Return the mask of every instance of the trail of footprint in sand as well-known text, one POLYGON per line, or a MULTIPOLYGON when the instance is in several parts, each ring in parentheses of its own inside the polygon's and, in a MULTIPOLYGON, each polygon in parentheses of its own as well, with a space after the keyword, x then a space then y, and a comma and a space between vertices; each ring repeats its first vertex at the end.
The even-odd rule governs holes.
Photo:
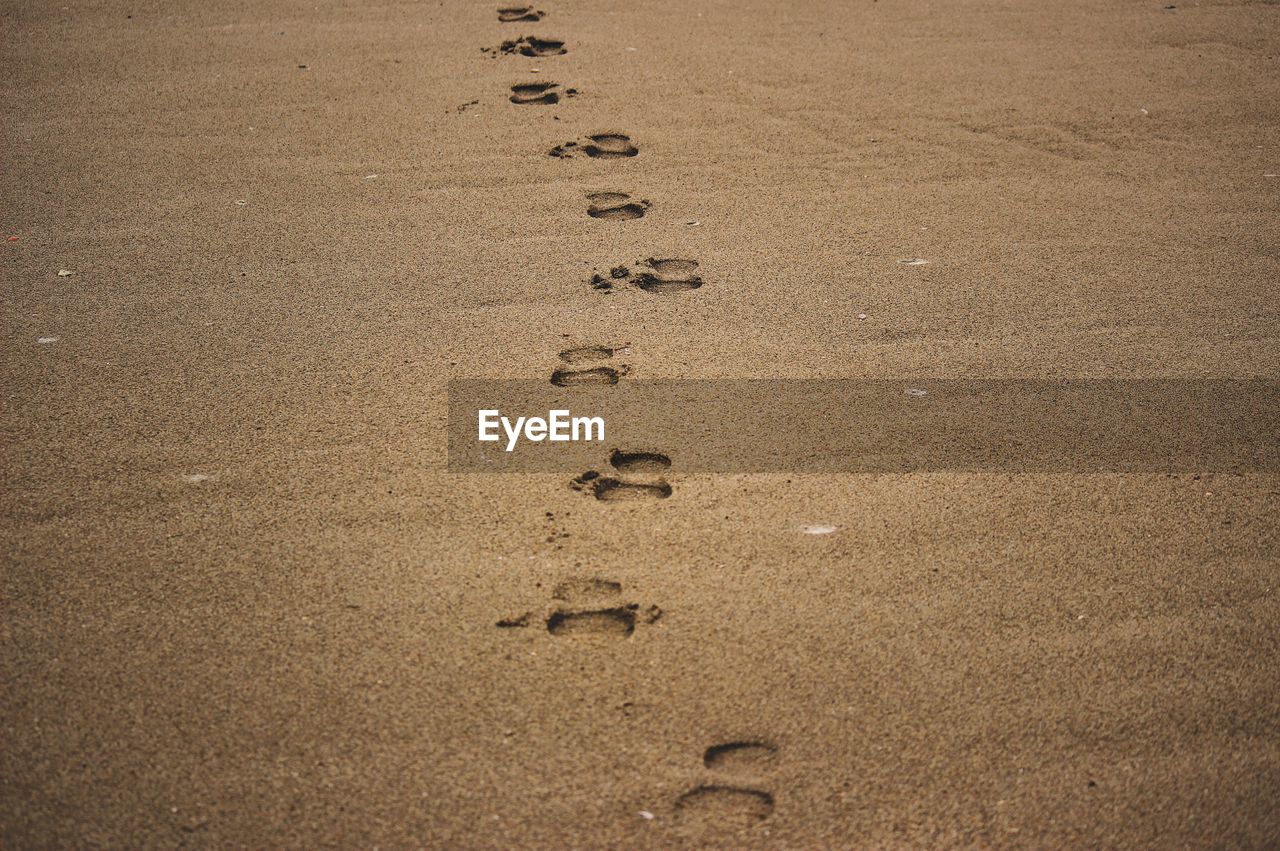
POLYGON ((705 784, 686 792, 675 803, 675 814, 678 821, 684 825, 734 829, 751 826, 770 818, 774 808, 774 798, 770 793, 751 788, 717 784, 705 784))

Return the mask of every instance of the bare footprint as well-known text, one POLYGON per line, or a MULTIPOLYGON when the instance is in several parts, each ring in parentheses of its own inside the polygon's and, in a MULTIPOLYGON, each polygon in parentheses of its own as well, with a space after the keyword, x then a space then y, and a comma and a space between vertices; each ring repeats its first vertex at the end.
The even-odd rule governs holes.
POLYGON ((547 14, 530 6, 512 6, 499 8, 497 12, 499 21, 504 23, 521 22, 535 22, 540 20, 547 14))
POLYGON ((644 451, 627 451, 616 449, 610 455, 610 465, 622 473, 661 473, 671 466, 671 461, 669 457, 661 453, 644 451))
POLYGON ((564 41, 555 39, 546 39, 530 36, 523 36, 517 39, 505 41, 496 48, 482 48, 481 51, 494 57, 501 55, 518 55, 537 58, 567 54, 564 41))
POLYGON ((542 105, 549 105, 559 103, 563 92, 563 97, 571 97, 578 94, 577 90, 570 88, 562 90, 560 84, 552 82, 515 84, 510 87, 511 95, 509 99, 513 103, 523 105, 533 104, 542 105))
POLYGON ((598 134, 587 137, 580 142, 567 142, 557 146, 549 151, 550 156, 558 158, 570 158, 582 155, 597 159, 612 159, 629 158, 638 155, 639 151, 628 136, 620 134, 598 134))
POLYGON ((586 385, 616 385, 629 370, 625 367, 598 366, 584 369, 570 369, 560 368, 553 371, 550 381, 554 385, 564 387, 586 385))
POLYGON ((573 366, 559 367, 553 371, 550 380, 553 385, 564 387, 583 385, 614 385, 630 371, 630 366, 621 363, 609 365, 583 366, 583 364, 612 359, 620 350, 604 346, 584 346, 564 350, 559 353, 560 360, 573 366))
POLYGON ((603 476, 595 471, 587 471, 571 481, 571 487, 591 494, 599 501, 615 501, 665 499, 671 496, 673 492, 672 486, 664 480, 648 481, 634 481, 612 476, 603 476))
MULTIPOLYGON (((608 602, 621 595, 622 587, 618 582, 596 578, 577 578, 566 579, 557 586, 553 598, 561 604, 551 609, 545 617, 545 626, 548 633, 553 637, 581 638, 585 637, 626 638, 634 633, 638 625, 654 623, 662 616, 661 610, 655 606, 643 608, 637 603, 608 602)), ((533 618, 533 612, 527 612, 519 616, 500 620, 496 623, 497 627, 508 629, 529 627, 533 618)))
POLYGON ((600 346, 584 346, 567 349, 560 352, 558 356, 561 360, 567 363, 577 363, 598 361, 612 358, 616 350, 610 347, 600 346))
POLYGON ((570 485, 573 489, 588 493, 601 501, 648 500, 669 498, 673 492, 672 486, 661 476, 671 465, 670 457, 660 452, 614 449, 608 463, 617 471, 617 475, 604 475, 594 470, 587 471, 572 480, 570 485))
POLYGON ((624 193, 608 192, 600 192, 587 194, 589 204, 587 213, 590 217, 610 221, 622 221, 642 218, 651 205, 648 200, 637 201, 632 199, 630 195, 624 193))
POLYGON ((636 613, 631 607, 617 607, 608 609, 573 611, 557 611, 551 614, 547 620, 547 631, 554 636, 567 636, 598 635, 618 637, 628 637, 635 631, 636 613))
POLYGON ((666 499, 672 495, 673 487, 665 481, 649 482, 638 482, 609 477, 601 477, 594 482, 592 489, 597 500, 605 501, 666 499))
POLYGON ((594 577, 575 577, 559 582, 553 592, 553 599, 570 603, 579 603, 591 601, 598 601, 619 595, 622 590, 622 584, 615 581, 602 579, 594 577))
POLYGON ((649 258, 634 264, 635 269, 624 265, 612 267, 607 274, 595 273, 591 280, 592 287, 603 292, 612 292, 623 286, 630 285, 649 293, 664 294, 684 292, 700 288, 703 284, 703 279, 695 273, 700 265, 695 260, 671 258, 667 259, 649 258))
POLYGON ((675 816, 681 824, 732 829, 752 826, 769 818, 774 808, 774 797, 767 792, 750 788, 716 784, 705 784, 697 787, 685 793, 675 802, 675 816))
POLYGON ((766 742, 749 740, 727 742, 709 747, 704 753, 703 762, 705 767, 719 772, 736 774, 751 773, 758 773, 772 766, 777 756, 777 748, 766 742))

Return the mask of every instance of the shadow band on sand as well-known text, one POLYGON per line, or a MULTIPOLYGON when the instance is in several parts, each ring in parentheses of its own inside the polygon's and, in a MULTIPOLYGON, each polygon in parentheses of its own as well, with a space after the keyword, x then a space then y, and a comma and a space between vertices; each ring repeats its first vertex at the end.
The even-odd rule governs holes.
POLYGON ((612 385, 558 387, 546 381, 455 380, 449 383, 449 470, 455 472, 576 472, 598 457, 601 448, 634 451, 657 448, 671 458, 673 473, 859 472, 888 473, 940 471, 1041 472, 1280 472, 1280 382, 1264 380, 1190 379, 906 379, 846 380, 624 380, 612 385), (511 452, 506 441, 478 441, 478 410, 498 410, 505 417, 546 417, 552 409, 605 420, 605 440, 596 442, 533 442, 522 437, 511 452))

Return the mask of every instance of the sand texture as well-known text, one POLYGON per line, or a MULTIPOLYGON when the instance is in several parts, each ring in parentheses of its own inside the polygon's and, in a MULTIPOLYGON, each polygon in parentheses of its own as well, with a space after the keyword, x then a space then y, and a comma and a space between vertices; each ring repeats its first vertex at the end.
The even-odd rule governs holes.
POLYGON ((0 285, 3 291, 0 517, 0 845, 6 848, 1263 848, 1280 846, 1280 479, 1251 470, 1126 473, 683 474, 654 457, 599 459, 604 486, 557 474, 472 475, 446 470, 446 383, 453 378, 550 379, 576 384, 668 378, 1280 378, 1280 5, 1262 0, 953 0, 546 0, 525 21, 481 2, 0 0, 0 285))

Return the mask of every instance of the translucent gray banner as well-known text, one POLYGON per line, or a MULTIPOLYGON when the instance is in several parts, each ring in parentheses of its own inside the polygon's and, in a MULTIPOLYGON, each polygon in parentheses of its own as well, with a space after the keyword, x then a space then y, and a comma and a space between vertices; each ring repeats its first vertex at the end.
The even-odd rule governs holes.
POLYGON ((1070 472, 1280 471, 1280 381, 1250 379, 806 380, 631 380, 589 375, 566 386, 535 380, 456 380, 449 382, 449 470, 457 472, 579 472, 629 464, 675 472, 844 472, 895 473, 921 471, 1070 472))

